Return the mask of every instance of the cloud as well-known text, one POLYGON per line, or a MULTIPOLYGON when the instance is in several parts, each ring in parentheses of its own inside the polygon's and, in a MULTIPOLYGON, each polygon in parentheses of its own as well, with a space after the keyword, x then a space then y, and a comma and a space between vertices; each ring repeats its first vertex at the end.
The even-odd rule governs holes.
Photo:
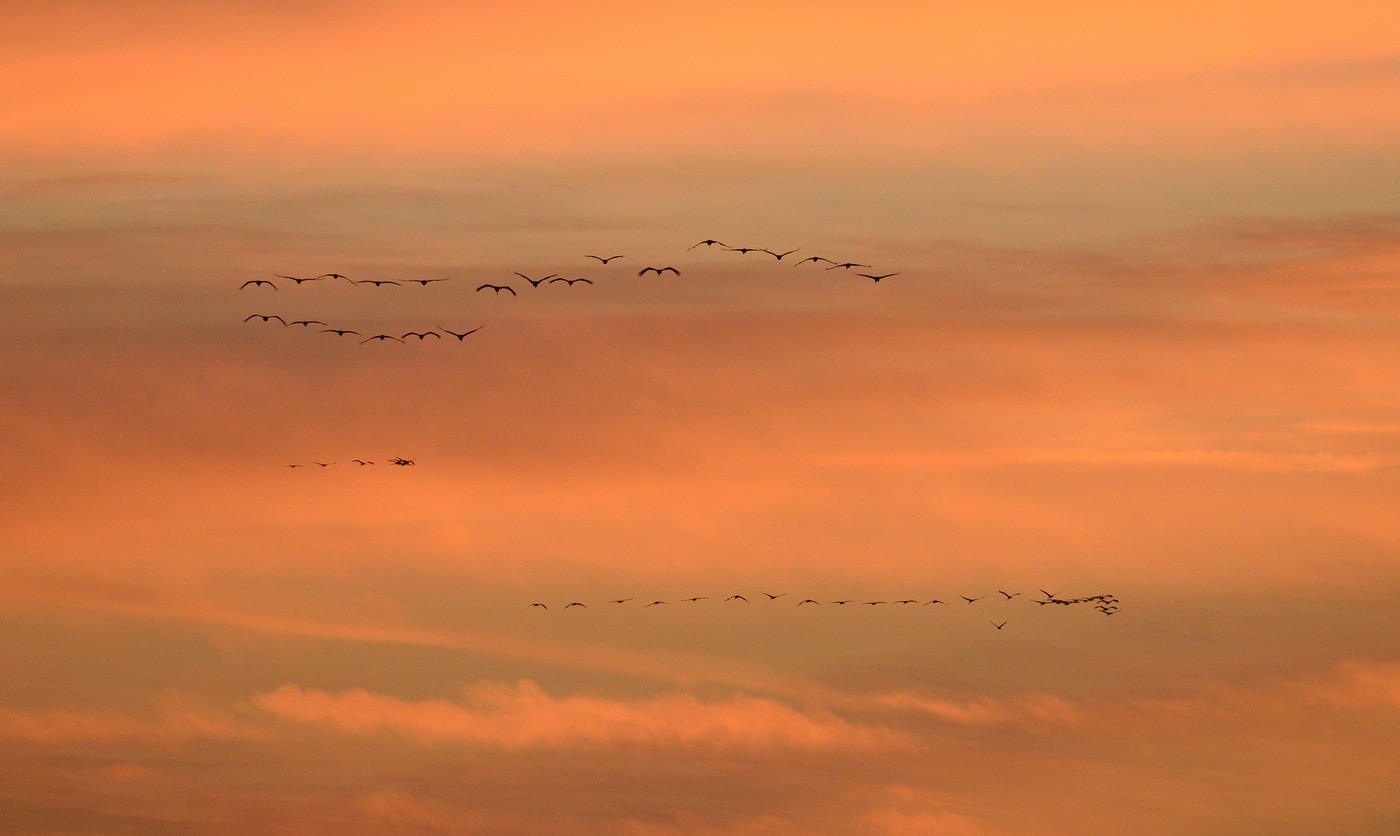
POLYGON ((509 750, 594 744, 764 749, 835 750, 897 747, 904 739, 890 730, 854 724, 825 711, 804 713, 772 700, 743 696, 707 702, 688 694, 671 693, 647 699, 619 700, 585 696, 554 697, 530 680, 513 683, 488 683, 469 688, 463 703, 440 699, 412 701, 356 689, 335 694, 288 684, 255 699, 258 708, 293 722, 327 725, 349 734, 395 733, 427 743, 460 742, 487 745, 509 750))
POLYGON ((105 742, 202 739, 246 739, 257 734, 252 727, 224 715, 172 709, 148 718, 113 712, 54 710, 29 712, 0 707, 0 738, 43 744, 68 744, 105 742))

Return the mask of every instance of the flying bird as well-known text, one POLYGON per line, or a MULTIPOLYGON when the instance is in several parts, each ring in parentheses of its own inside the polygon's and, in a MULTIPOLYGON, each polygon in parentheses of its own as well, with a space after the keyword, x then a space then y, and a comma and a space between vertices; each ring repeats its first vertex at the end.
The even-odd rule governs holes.
POLYGON ((1020 595, 1020 592, 1014 593, 1008 593, 1001 590, 996 590, 1001 594, 1008 600, 1010 600, 1020 595))
POLYGON ((582 607, 586 608, 586 605, 580 602, 571 602, 563 608, 566 609, 574 607, 582 607))
POLYGON ((528 605, 527 609, 528 608, 538 607, 544 609, 548 609, 547 605, 543 603, 536 602, 528 605))
POLYGON ((481 326, 479 326, 466 332, 457 333, 438 325, 438 329, 458 339, 459 342, 464 340, 465 337, 480 330, 481 326))
POLYGON ((595 259, 606 265, 612 260, 623 257, 623 255, 614 255, 606 258, 595 255, 585 255, 585 257, 595 259))
POLYGON ((899 271, 893 273, 876 275, 860 273, 858 275, 872 280, 877 283, 883 279, 898 275, 899 275, 899 271))
POLYGON ((611 603, 620 604, 628 602, 634 599, 629 597, 627 598, 619 599, 615 599, 611 600, 611 603))
POLYGON ((830 270, 840 268, 848 270, 854 267, 870 268, 873 265, 850 262, 844 262, 846 263, 833 264, 833 266, 825 269, 830 270))
POLYGON ((976 601, 981 600, 986 597, 985 595, 974 598, 970 598, 966 596, 959 596, 961 597, 970 604, 976 601))
POLYGON ((894 603, 901 604, 915 604, 920 603, 916 600, 912 599, 901 599, 903 600, 898 600, 894 603))
POLYGON ((336 279, 340 279, 348 281, 352 281, 342 274, 336 273, 330 273, 326 274, 322 274, 314 279, 307 279, 303 281, 327 278, 336 279))
POLYGON ((400 342, 404 342, 402 338, 386 334, 380 334, 368 338, 365 340, 359 342, 362 345, 371 341, 376 341, 394 340, 400 342))
POLYGON ((667 603, 666 601, 657 600, 643 606, 645 607, 642 608, 646 608, 667 603))
POLYGON ((770 600, 774 600, 778 598, 785 597, 788 593, 773 594, 761 591, 760 592, 764 595, 770 600))
POLYGON ((924 602, 923 607, 931 604, 942 604, 947 605, 947 602, 943 601, 940 599, 933 599, 927 602, 924 602))
POLYGON ((323 329, 321 333, 332 333, 340 336, 344 336, 348 334, 360 335, 360 332, 354 330, 344 329, 323 329))
POLYGON ((781 261, 785 256, 797 251, 797 248, 784 252, 780 254, 763 247, 762 251, 775 257, 775 259, 781 261))
POLYGON ((1003 629, 1008 622, 1003 622, 1000 624, 995 623, 997 622, 992 621, 993 626, 999 630, 1003 629))
POLYGON ((820 606, 820 602, 809 598, 799 602, 798 607, 808 603, 813 604, 820 606))
POLYGON ((742 595, 736 594, 725 599, 725 603, 732 600, 740 600, 748 603, 748 599, 742 595))
POLYGON ((405 341, 409 336, 416 337, 421 341, 424 341, 427 336, 433 336, 436 338, 441 339, 441 335, 432 330, 430 330, 423 332, 416 332, 410 331, 401 336, 405 341))
MULTIPOLYGON (((551 274, 537 280, 529 277, 516 271, 511 271, 516 275, 524 279, 531 284, 532 287, 537 287, 544 282, 555 277, 555 274, 551 274)), ((482 288, 478 288, 479 291, 482 288)))
POLYGON ((1052 593, 1048 592, 1042 588, 1040 590, 1044 595, 1046 599, 1053 599, 1059 593, 1052 593))
POLYGON ((304 327, 308 327, 312 324, 326 325, 327 323, 317 320, 297 320, 286 323, 289 326, 296 325, 300 325, 304 327))
POLYGON ((659 276, 663 273, 668 271, 678 276, 680 275, 680 271, 673 267, 669 266, 659 268, 650 266, 644 268, 638 272, 637 276, 642 276, 649 272, 655 272, 659 276))
POLYGON ((797 262, 798 265, 810 262, 825 262, 831 264, 837 264, 833 260, 819 256, 812 256, 797 262))
POLYGON ((303 468, 304 466, 305 465, 297 464, 287 464, 286 467, 291 468, 303 468))
POLYGON ((682 598, 683 602, 697 602, 701 600, 707 600, 709 596, 697 596, 694 597, 683 599, 682 598))
POLYGON ((477 292, 487 289, 492 289, 498 296, 501 291, 509 292, 513 297, 518 295, 512 287, 503 285, 496 285, 487 283, 489 284, 483 284, 476 289, 477 292))
POLYGON ((373 465, 374 463, 373 461, 369 461, 357 459, 352 459, 353 462, 360 466, 373 465))
POLYGON ((372 284, 377 287, 388 285, 401 286, 401 283, 395 280, 358 280, 360 281, 351 280, 355 285, 364 284, 372 284))
POLYGON ((550 280, 550 283, 564 282, 571 286, 580 282, 592 285, 593 283, 590 279, 584 278, 576 278, 570 279, 561 277, 557 277, 550 280))
POLYGON ((749 252, 760 251, 760 248, 737 247, 738 248, 726 247, 726 251, 731 251, 738 252, 742 254, 746 254, 749 252))
POLYGON ((686 250, 689 251, 703 245, 708 248, 714 245, 718 245, 727 249, 728 246, 719 241, 714 239, 706 239, 693 245, 686 250))
POLYGON ((447 281, 447 278, 431 278, 427 279, 412 279, 406 280, 412 283, 417 283, 421 286, 425 286, 430 283, 447 281))
POLYGON ((265 285, 271 287, 276 291, 278 289, 276 285, 269 280, 249 280, 240 285, 240 290, 250 286, 254 286, 265 285))
POLYGON ((285 326, 288 324, 280 315, 251 314, 242 321, 246 323, 254 318, 258 318, 265 322, 275 319, 285 326))
POLYGON ((854 602, 850 599, 843 600, 838 600, 829 602, 836 605, 844 605, 854 602))
POLYGON ((334 462, 324 463, 313 461, 313 463, 321 467, 327 467, 336 463, 334 462))
POLYGON ((286 279, 295 282, 298 286, 303 283, 313 281, 318 281, 327 276, 309 277, 303 278, 279 274, 275 274, 277 277, 286 279))
POLYGON ((867 605, 872 606, 888 603, 882 600, 878 601, 874 601, 864 602, 863 605, 867 605))
POLYGON ((414 459, 408 459, 400 457, 394 457, 390 459, 390 463, 399 466, 415 466, 416 462, 414 459))

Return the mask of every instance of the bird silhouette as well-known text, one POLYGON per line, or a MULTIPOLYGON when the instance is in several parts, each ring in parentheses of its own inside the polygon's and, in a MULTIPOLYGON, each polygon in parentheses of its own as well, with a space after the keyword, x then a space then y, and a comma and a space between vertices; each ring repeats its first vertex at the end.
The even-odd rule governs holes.
POLYGON ((612 260, 624 257, 623 255, 614 255, 606 258, 595 255, 585 255, 585 257, 595 259, 606 265, 612 260))
POLYGON ((872 280, 877 283, 882 280, 894 276, 899 275, 898 271, 893 273, 876 275, 860 273, 858 275, 872 280))
POLYGON ((775 252, 764 247, 761 251, 762 251, 775 257, 775 259, 781 261, 785 256, 797 251, 797 248, 781 253, 775 252))
POLYGON ((1008 600, 1010 600, 1020 595, 1020 592, 1014 593, 1008 593, 1001 590, 996 590, 1001 594, 1008 600))
POLYGON ((959 596, 961 597, 970 604, 971 603, 981 600, 986 597, 985 595, 974 598, 970 598, 966 596, 959 596))
POLYGON ((258 318, 265 322, 275 319, 285 326, 288 324, 280 315, 251 314, 242 321, 246 323, 254 318, 258 318))
POLYGON ((813 604, 820 606, 820 602, 809 598, 810 599, 805 599, 797 604, 798 607, 808 603, 813 604))
POLYGON ((359 285, 362 284, 371 284, 377 287, 388 285, 401 286, 401 283, 395 280, 351 280, 353 284, 359 285))
POLYGON ((348 281, 352 281, 345 275, 337 273, 327 273, 309 280, 323 279, 324 278, 339 279, 348 281))
POLYGON ((927 602, 924 602, 923 607, 931 604, 942 604, 947 605, 947 602, 940 599, 933 599, 927 602))
POLYGON ((287 464, 286 467, 291 468, 303 468, 304 466, 305 465, 297 464, 287 464))
POLYGON ((697 602, 701 600, 707 600, 710 596, 697 596, 694 597, 683 599, 682 598, 683 602, 697 602))
MULTIPOLYGON (((555 278, 555 274, 551 274, 537 280, 529 277, 516 271, 511 271, 516 275, 524 279, 531 284, 532 287, 537 287, 542 283, 550 279, 555 278)), ((488 286, 487 284, 482 287, 488 286)), ((478 288, 479 291, 482 288, 478 288)))
POLYGON ((993 621, 992 620, 991 624, 999 630, 1002 630, 1008 622, 1003 621, 1000 625, 993 621))
POLYGON ((360 342, 361 345, 373 341, 379 341, 394 340, 402 343, 404 342, 402 338, 386 334, 380 334, 368 338, 360 342))
POLYGON ((686 250, 689 251, 703 245, 708 248, 714 245, 718 245, 727 249, 728 246, 719 241, 714 239, 706 239, 693 245, 686 250))
POLYGON ((742 595, 736 594, 725 599, 725 603, 732 600, 740 600, 748 603, 748 599, 742 595))
POLYGON ((322 468, 330 466, 336 463, 334 462, 326 463, 322 463, 317 461, 313 461, 312 463, 322 468))
POLYGON ((373 465, 374 463, 373 461, 369 461, 357 459, 352 459, 353 462, 360 466, 373 465))
POLYGON ((658 605, 666 604, 668 602, 657 600, 643 606, 646 608, 658 605))
POLYGON ((550 280, 550 283, 566 282, 568 286, 572 286, 576 283, 580 282, 590 284, 590 285, 594 284, 590 279, 584 278, 576 278, 570 279, 561 277, 557 277, 550 280))
POLYGON ((678 276, 680 275, 680 271, 673 267, 669 266, 657 268, 659 267, 648 266, 638 272, 637 276, 642 276, 649 272, 655 272, 659 276, 663 273, 668 271, 678 276))
POLYGON ((764 595, 770 600, 774 600, 788 595, 788 593, 773 594, 761 591, 760 592, 764 595))
POLYGON ((323 329, 321 333, 332 333, 338 336, 344 336, 348 334, 360 335, 360 332, 354 330, 344 329, 323 329))
POLYGON ((279 278, 290 280, 299 285, 306 282, 319 281, 327 276, 309 277, 305 277, 305 278, 279 274, 274 274, 279 278))
POLYGON ((254 286, 265 285, 271 287, 275 290, 278 289, 275 283, 268 280, 249 280, 240 285, 240 290, 250 286, 254 286))
POLYGON ((486 289, 492 289, 498 296, 501 291, 509 292, 513 297, 518 295, 511 286, 488 284, 481 284, 475 291, 479 292, 486 289))
POLYGON ((527 608, 531 608, 538 607, 544 609, 548 609, 547 605, 543 603, 536 602, 529 604, 527 608))
POLYGON ((836 264, 833 260, 819 256, 811 256, 796 263, 799 265, 809 262, 825 262, 831 264, 836 264))
POLYGON ((618 599, 614 599, 609 602, 617 604, 622 604, 633 600, 633 598, 629 597, 628 598, 618 599))
POLYGON ((296 325, 300 325, 304 327, 308 327, 313 324, 326 325, 327 323, 317 320, 295 320, 287 323, 288 326, 296 325))
POLYGON ((424 332, 415 332, 411 331, 402 335, 402 339, 406 340, 410 336, 418 338, 420 342, 425 340, 427 336, 432 336, 441 340, 441 335, 432 330, 429 330, 424 332))
POLYGON ((444 282, 448 280, 445 278, 431 278, 427 279, 412 279, 406 280, 412 283, 416 283, 421 286, 425 286, 430 283, 437 282, 444 282))
POLYGON ((863 605, 873 606, 888 603, 882 600, 877 600, 879 601, 874 601, 864 602, 863 605))
POLYGON ((870 268, 873 265, 850 262, 844 262, 846 263, 832 264, 834 265, 825 269, 830 270, 840 268, 848 270, 854 267, 870 268))
POLYGON ((895 603, 904 605, 911 604, 915 604, 920 603, 916 600, 912 599, 903 599, 895 601, 895 603))
POLYGON ((571 602, 563 608, 566 609, 574 607, 582 607, 586 608, 586 605, 580 602, 571 602))
POLYGON ((459 342, 464 340, 465 337, 474 333, 480 330, 481 326, 478 327, 465 332, 458 333, 442 327, 438 325, 438 329, 458 339, 459 342))
POLYGON ((746 254, 750 252, 760 251, 760 248, 738 247, 737 248, 731 247, 724 248, 728 251, 738 252, 742 254, 746 254))
POLYGON ((407 467, 408 466, 415 466, 417 462, 413 459, 408 459, 400 457, 394 457, 390 459, 390 463, 394 465, 407 467))
POLYGON ((1040 590, 1044 595, 1046 599, 1053 599, 1059 593, 1052 593, 1048 592, 1042 588, 1040 590))
POLYGON ((846 599, 842 600, 838 600, 829 602, 836 605, 844 605, 854 602, 850 599, 846 599))

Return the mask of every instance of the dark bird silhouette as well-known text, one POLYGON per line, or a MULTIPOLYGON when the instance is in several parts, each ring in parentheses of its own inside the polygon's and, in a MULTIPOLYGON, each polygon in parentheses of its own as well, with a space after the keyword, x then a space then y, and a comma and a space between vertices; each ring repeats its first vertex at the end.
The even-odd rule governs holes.
POLYGON ((659 267, 648 266, 638 272, 637 276, 642 276, 649 272, 655 272, 659 276, 663 273, 668 271, 678 276, 680 275, 680 271, 673 267, 669 266, 657 268, 659 267))
POLYGON ((582 607, 586 608, 586 605, 580 602, 572 602, 564 607, 566 609, 574 607, 582 607))
POLYGON ((358 331, 346 329, 323 329, 321 333, 332 333, 338 336, 344 336, 348 334, 361 335, 358 331))
POLYGON ((917 604, 918 601, 911 599, 902 599, 897 601, 894 603, 907 605, 908 604, 917 604))
POLYGON ((762 251, 775 257, 775 259, 781 261, 785 256, 797 251, 797 248, 781 253, 775 252, 764 247, 761 251, 762 251))
POLYGON ((774 600, 788 595, 788 593, 772 594, 765 592, 759 591, 764 595, 770 600, 774 600))
POLYGON ((595 255, 585 255, 585 257, 595 259, 606 265, 612 260, 624 257, 623 255, 614 255, 606 258, 595 255))
POLYGON ((880 601, 874 601, 864 602, 863 605, 873 606, 888 603, 880 599, 880 601))
POLYGON ((714 245, 718 245, 727 249, 727 245, 723 244, 724 243, 714 239, 706 239, 693 245, 686 250, 689 251, 703 245, 708 248, 714 245))
MULTIPOLYGON (((550 274, 540 279, 536 280, 516 271, 511 271, 516 275, 524 279, 531 284, 532 287, 537 287, 542 283, 550 279, 555 278, 555 274, 550 274)), ((491 285, 483 285, 484 288, 491 285)))
POLYGON ((726 251, 731 251, 738 252, 745 255, 750 252, 760 251, 760 248, 737 247, 737 248, 726 247, 726 251))
POLYGON ((802 601, 798 603, 798 607, 808 603, 820 606, 820 602, 809 598, 802 601))
POLYGON ((291 468, 303 468, 304 466, 305 465, 297 464, 287 464, 286 467, 291 468))
POLYGON ((369 461, 357 459, 352 459, 353 462, 360 466, 373 465, 374 463, 373 461, 369 461))
POLYGON ((280 315, 251 314, 243 320, 245 323, 255 318, 261 319, 263 322, 267 322, 273 319, 275 319, 285 326, 288 324, 280 315))
POLYGON ((844 262, 846 263, 833 264, 833 266, 825 269, 830 270, 840 268, 848 270, 854 267, 870 268, 873 265, 850 262, 844 262))
POLYGON ((362 345, 371 341, 376 341, 394 340, 402 343, 403 339, 392 335, 384 334, 380 334, 368 338, 360 342, 362 345))
POLYGON ((349 281, 352 281, 342 274, 336 273, 330 273, 326 274, 323 274, 313 279, 307 279, 302 281, 321 279, 325 278, 338 279, 349 281))
POLYGON ((353 284, 359 285, 362 284, 371 284, 377 287, 388 285, 401 286, 401 283, 395 280, 351 280, 353 284))
POLYGON ((966 596, 959 596, 961 597, 970 604, 976 601, 981 600, 986 597, 985 595, 974 598, 970 598, 966 596))
POLYGON ((394 457, 390 459, 390 463, 394 465, 407 467, 408 466, 415 466, 417 462, 413 459, 408 459, 400 457, 394 457))
POLYGON ((824 257, 816 256, 811 256, 796 263, 799 265, 809 262, 825 262, 831 264, 837 264, 832 260, 824 257))
POLYGON ((1011 599, 1020 595, 1020 592, 1014 593, 1008 593, 999 589, 998 592, 1004 596, 1007 600, 1011 600, 1011 599))
POLYGON ((882 280, 894 276, 899 275, 899 272, 893 272, 895 273, 875 275, 861 273, 856 275, 870 279, 877 283, 882 280))
POLYGON ((666 604, 668 602, 657 600, 643 606, 645 607, 642 608, 646 608, 658 605, 666 604))
POLYGON ((444 282, 448 280, 445 278, 431 278, 427 279, 412 279, 406 280, 412 283, 416 283, 421 286, 425 286, 430 283, 437 282, 444 282))
POLYGON ((742 595, 736 594, 725 599, 725 603, 732 600, 740 600, 748 603, 748 599, 742 595))
POLYGON ((844 605, 854 602, 850 599, 846 599, 844 600, 838 600, 830 602, 835 605, 844 605))
POLYGON ((474 333, 480 330, 481 326, 479 326, 466 332, 458 333, 442 327, 438 325, 438 329, 458 339, 459 342, 464 340, 465 337, 474 333))
POLYGON ((336 462, 324 463, 313 461, 313 464, 323 468, 334 464, 336 462))
POLYGON ((1059 593, 1052 593, 1048 592, 1042 588, 1040 590, 1044 595, 1046 599, 1053 599, 1059 593))
POLYGON ((513 297, 518 295, 512 287, 503 285, 483 284, 476 289, 477 292, 487 289, 492 289, 498 296, 501 291, 509 292, 513 297))
POLYGON ((616 604, 620 604, 628 602, 634 599, 628 596, 628 598, 618 599, 614 599, 609 602, 616 604))
POLYGON ((683 602, 697 602, 700 600, 707 600, 709 596, 697 596, 694 597, 683 599, 682 598, 683 602))
POLYGON ((312 324, 326 325, 327 323, 317 320, 295 320, 287 323, 288 326, 296 325, 300 325, 304 327, 308 327, 312 324))
POLYGON ((993 621, 992 623, 994 627, 999 630, 1003 629, 1008 622, 1003 621, 1000 625, 993 621))
POLYGON ((271 287, 275 290, 278 289, 275 283, 274 283, 269 280, 249 280, 240 285, 240 290, 250 286, 254 286, 265 285, 271 287))
POLYGON ((931 604, 942 604, 947 605, 947 602, 940 599, 933 599, 927 602, 924 602, 923 607, 931 604))
POLYGON ((547 605, 542 603, 536 602, 528 605, 527 609, 528 608, 538 607, 544 609, 548 609, 547 605))
POLYGON ((580 282, 590 284, 590 285, 594 284, 590 279, 584 278, 575 278, 571 279, 560 277, 550 279, 550 283, 565 282, 567 285, 572 286, 576 283, 580 282))
POLYGON ((416 337, 421 341, 424 341, 427 336, 432 336, 441 340, 441 335, 432 330, 430 330, 423 332, 416 332, 410 331, 401 336, 405 341, 409 336, 416 337))
POLYGON ((279 274, 274 274, 279 278, 290 280, 299 285, 306 282, 319 281, 327 276, 309 277, 305 277, 305 278, 279 274))

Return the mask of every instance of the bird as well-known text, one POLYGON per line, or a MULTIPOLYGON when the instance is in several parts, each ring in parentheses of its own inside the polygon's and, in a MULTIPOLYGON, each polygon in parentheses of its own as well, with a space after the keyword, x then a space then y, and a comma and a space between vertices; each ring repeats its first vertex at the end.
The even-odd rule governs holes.
POLYGON ((528 605, 527 609, 528 608, 538 607, 544 609, 548 609, 547 605, 543 603, 536 602, 528 605))
POLYGON ((797 248, 784 252, 780 254, 766 248, 763 248, 761 251, 765 252, 775 257, 775 259, 781 261, 785 256, 797 251, 797 248))
POLYGON ((719 245, 722 247, 728 248, 724 243, 714 239, 705 239, 687 248, 687 252, 703 245, 708 248, 714 245, 719 245))
MULTIPOLYGON (((537 280, 529 277, 516 271, 511 271, 516 275, 524 279, 531 284, 532 287, 537 287, 544 282, 555 277, 555 274, 551 274, 537 280)), ((488 285, 484 285, 483 287, 490 286, 488 285)), ((479 291, 482 288, 478 288, 479 291)))
POLYGON ((311 462, 323 468, 333 465, 336 462, 323 463, 316 461, 311 462))
POLYGON ((668 271, 678 276, 680 275, 680 271, 673 267, 669 266, 659 268, 650 266, 644 268, 638 272, 637 276, 642 276, 649 272, 655 272, 659 276, 663 273, 668 271))
POLYGON ((854 267, 860 267, 869 268, 873 265, 851 262, 844 262, 846 263, 833 264, 833 266, 825 269, 830 270, 840 268, 848 270, 854 267))
POLYGON ((933 599, 927 602, 924 602, 923 607, 931 604, 942 604, 947 605, 947 602, 943 601, 940 599, 933 599))
POLYGON ((773 594, 761 591, 760 592, 764 595, 770 600, 774 600, 786 596, 788 593, 773 594))
POLYGON ((574 607, 582 607, 586 608, 586 605, 580 602, 572 602, 564 607, 566 609, 574 607))
POLYGON ((240 290, 245 288, 251 285, 252 286, 266 285, 273 288, 274 290, 278 290, 278 289, 275 283, 268 280, 249 280, 240 285, 240 290))
POLYGON ((622 604, 633 600, 633 598, 629 597, 628 598, 618 599, 614 599, 609 602, 617 604, 622 604))
POLYGON ((643 606, 645 607, 642 608, 646 608, 658 605, 666 604, 668 602, 657 600, 643 606))
POLYGON ((392 335, 384 334, 380 334, 368 338, 360 342, 362 345, 371 341, 377 341, 393 340, 403 343, 403 339, 392 335))
POLYGON ((480 330, 481 326, 462 333, 455 332, 438 325, 438 329, 449 334, 458 339, 459 342, 464 340, 465 337, 480 330))
POLYGON ((483 284, 476 289, 477 292, 487 289, 492 289, 498 296, 500 292, 505 291, 509 292, 513 297, 518 295, 512 287, 503 285, 496 285, 487 283, 489 284, 483 284))
POLYGON ((285 326, 288 324, 281 316, 277 315, 251 314, 243 320, 244 323, 255 318, 260 318, 263 322, 267 322, 273 319, 277 320, 285 326))
POLYGON ((340 279, 348 281, 352 281, 342 274, 336 273, 327 273, 319 276, 314 279, 307 279, 310 280, 321 279, 323 278, 340 279))
POLYGON ((881 280, 887 278, 900 274, 897 272, 893 273, 876 275, 860 273, 858 275, 872 280, 877 283, 881 280))
POLYGON ((614 255, 606 258, 595 255, 585 255, 585 257, 595 259, 606 265, 612 260, 623 257, 623 255, 614 255))
POLYGON ((287 464, 286 467, 291 468, 303 468, 304 466, 305 465, 297 464, 287 464))
POLYGON ((576 283, 582 282, 592 285, 593 283, 590 279, 584 278, 577 278, 569 279, 561 277, 557 277, 550 280, 550 283, 565 282, 567 285, 572 286, 576 283))
POLYGON ((430 278, 428 279, 410 279, 406 281, 420 284, 420 286, 425 286, 430 283, 447 281, 447 278, 430 278))
POLYGON ((707 600, 709 596, 697 596, 694 597, 683 599, 682 598, 683 602, 697 602, 701 600, 707 600))
POLYGON ((279 274, 274 274, 279 278, 283 278, 295 282, 298 286, 303 283, 313 281, 318 281, 328 276, 309 277, 303 278, 279 274))
POLYGON ((874 601, 864 602, 863 605, 873 606, 888 603, 882 600, 877 600, 879 601, 874 601))
POLYGON ((441 335, 432 330, 429 330, 424 332, 415 332, 411 331, 404 334, 402 338, 406 340, 409 336, 417 337, 420 341, 424 341, 427 336, 433 336, 441 340, 441 335))
POLYGON ((999 630, 1003 629, 1007 622, 1003 621, 1000 625, 993 621, 992 623, 994 627, 999 630))
POLYGON ((369 461, 357 459, 352 459, 353 462, 360 466, 373 465, 374 463, 373 461, 369 461))
POLYGON ((759 251, 760 248, 738 247, 726 247, 726 251, 731 251, 738 252, 742 254, 747 254, 748 252, 759 251))
POLYGON ((808 603, 820 606, 820 602, 809 598, 810 599, 805 599, 797 604, 798 607, 808 603))
POLYGON ((412 459, 408 459, 400 457, 394 457, 390 459, 390 463, 399 466, 416 466, 416 461, 412 459))
POLYGON ((827 258, 819 256, 812 256, 797 262, 798 265, 810 262, 826 262, 830 264, 835 264, 835 262, 827 258))
POLYGON ((321 333, 332 333, 340 336, 344 336, 348 334, 360 335, 360 332, 354 330, 344 329, 323 329, 321 333))
POLYGON ((1015 597, 1019 596, 1022 593, 1008 593, 1001 590, 996 590, 1001 594, 1008 600, 1010 600, 1015 597))
POLYGON ((732 600, 740 600, 748 603, 748 599, 742 595, 736 594, 725 599, 725 603, 732 600))
POLYGON ((966 596, 959 596, 961 597, 970 604, 976 601, 981 600, 986 597, 985 594, 984 596, 980 596, 976 598, 970 598, 966 596))
POLYGON ((901 599, 903 600, 898 600, 894 603, 907 605, 908 604, 915 604, 920 603, 913 599, 901 599))
POLYGON ((385 285, 390 285, 401 286, 400 282, 393 280, 358 280, 360 281, 351 280, 355 285, 364 284, 372 284, 377 287, 385 285))
POLYGON ((853 602, 851 599, 847 599, 843 600, 838 600, 829 602, 836 605, 845 605, 853 602))
POLYGON ((327 323, 317 320, 297 320, 286 323, 289 326, 296 325, 300 325, 304 327, 308 327, 312 324, 326 325, 327 323))
POLYGON ((1051 593, 1041 588, 1040 590, 1044 595, 1046 599, 1053 599, 1059 593, 1051 593))

